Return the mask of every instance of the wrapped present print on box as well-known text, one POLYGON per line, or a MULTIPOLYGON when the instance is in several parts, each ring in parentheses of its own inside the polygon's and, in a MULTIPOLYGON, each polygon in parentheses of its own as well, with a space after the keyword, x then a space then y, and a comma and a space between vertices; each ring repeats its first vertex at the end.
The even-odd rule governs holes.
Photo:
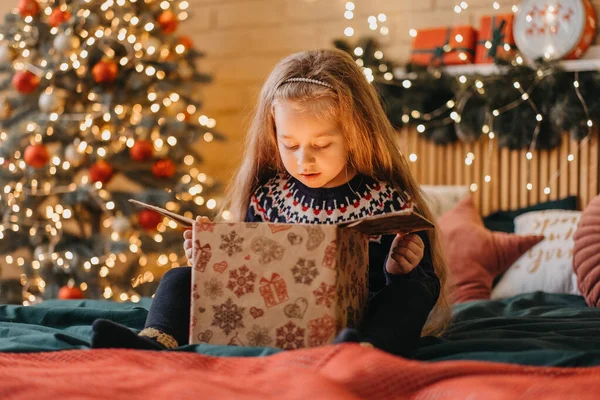
POLYGON ((261 278, 259 290, 260 294, 264 301, 265 307, 269 308, 289 300, 289 297, 287 291, 287 287, 284 279, 277 273, 273 273, 270 280, 265 278, 261 278))
POLYGON ((402 211, 365 218, 337 225, 322 225, 263 223, 196 222, 158 207, 131 200, 135 203, 159 212, 185 226, 191 226, 193 243, 190 327, 189 344, 206 343, 224 345, 275 347, 288 350, 329 344, 344 327, 357 326, 368 298, 368 243, 372 236, 397 233, 408 233, 432 228, 433 224, 409 208, 402 211))
POLYGON ((513 14, 506 14, 502 15, 485 16, 480 19, 480 28, 477 43, 475 58, 475 63, 479 64, 486 63, 493 63, 497 60, 506 59, 510 60, 514 55, 516 47, 513 35, 513 14))
POLYGON ((410 62, 415 65, 430 66, 452 65, 469 64, 473 62, 476 42, 476 31, 470 26, 458 26, 456 27, 449 27, 425 29, 418 30, 417 34, 413 41, 410 62))
POLYGON ((410 210, 384 216, 367 218, 346 225, 323 225, 252 223, 204 223, 194 225, 193 232, 195 255, 192 272, 193 288, 190 333, 190 343, 205 343, 227 345, 278 347, 287 350, 324 345, 332 342, 341 329, 358 324, 368 297, 368 243, 371 235, 418 230, 433 226, 410 210), (206 247, 212 250, 207 261, 206 247))

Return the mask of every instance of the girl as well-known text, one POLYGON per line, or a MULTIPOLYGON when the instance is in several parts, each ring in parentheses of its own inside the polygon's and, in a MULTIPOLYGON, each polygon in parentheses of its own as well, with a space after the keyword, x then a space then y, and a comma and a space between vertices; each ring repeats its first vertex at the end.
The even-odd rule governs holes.
MULTIPOLYGON (((230 210, 234 220, 298 223, 339 223, 371 215, 401 210, 410 204, 429 220, 431 215, 403 157, 392 138, 395 133, 386 116, 375 91, 351 57, 339 50, 320 50, 299 53, 283 59, 270 74, 261 92, 257 110, 247 136, 243 161, 230 187, 225 207, 230 210)), ((447 272, 438 244, 436 230, 424 233, 401 236, 388 235, 372 239, 369 248, 369 286, 371 295, 363 321, 357 329, 346 329, 336 338, 336 342, 367 342, 390 353, 407 356, 416 349, 421 334, 440 334, 449 320, 449 306, 445 295, 447 272)), ((124 327, 106 320, 97 320, 94 324, 93 347, 125 347, 155 349, 176 347, 188 342, 191 267, 168 270, 161 281, 148 315, 145 327, 138 335, 124 327)), ((191 258, 191 230, 184 233, 186 257, 191 258)))

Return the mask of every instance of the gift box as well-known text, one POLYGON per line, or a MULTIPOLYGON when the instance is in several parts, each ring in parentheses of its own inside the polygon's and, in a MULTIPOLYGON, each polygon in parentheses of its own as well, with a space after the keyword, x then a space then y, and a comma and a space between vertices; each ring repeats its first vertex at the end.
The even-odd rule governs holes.
POLYGON ((513 14, 506 14, 502 15, 485 16, 480 19, 480 29, 477 42, 475 57, 475 63, 479 64, 486 63, 493 63, 499 59, 511 59, 514 55, 516 47, 513 35, 513 14))
POLYGON ((458 26, 456 27, 450 27, 426 29, 418 30, 417 34, 413 41, 410 63, 417 65, 429 66, 469 64, 473 62, 476 42, 476 31, 470 26, 458 26))
POLYGON ((368 243, 371 236, 396 232, 401 233, 430 228, 432 224, 408 208, 400 212, 361 219, 351 223, 332 225, 309 225, 303 224, 194 222, 193 228, 192 284, 190 334, 190 344, 205 343, 227 345, 274 347, 289 350, 329 344, 343 328, 358 325, 368 298, 368 243))

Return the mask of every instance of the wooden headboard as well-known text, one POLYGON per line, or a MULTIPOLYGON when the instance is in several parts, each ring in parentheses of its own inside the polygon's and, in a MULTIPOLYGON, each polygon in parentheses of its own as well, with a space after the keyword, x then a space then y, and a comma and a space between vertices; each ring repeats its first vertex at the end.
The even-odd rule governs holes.
POLYGON ((397 134, 399 144, 404 154, 409 160, 413 174, 420 184, 435 185, 461 185, 472 186, 474 199, 483 215, 499 210, 515 209, 544 201, 557 199, 571 195, 579 196, 578 207, 582 210, 599 191, 599 143, 597 134, 592 135, 584 142, 576 142, 565 135, 560 147, 550 151, 534 151, 532 160, 527 160, 527 150, 511 151, 505 148, 498 150, 496 141, 484 136, 476 143, 467 144, 460 142, 444 146, 438 146, 423 138, 413 129, 404 129, 397 134), (549 184, 550 194, 544 192, 547 185, 559 168, 564 168, 562 173, 549 184), (475 155, 470 166, 464 161, 470 152, 475 155), (411 154, 416 155, 416 161, 411 161, 411 154), (568 161, 569 155, 573 155, 573 161, 568 161), (526 187, 531 182, 531 191, 526 187), (484 181, 489 174, 489 182, 484 181), (526 162, 531 166, 528 170, 526 162))

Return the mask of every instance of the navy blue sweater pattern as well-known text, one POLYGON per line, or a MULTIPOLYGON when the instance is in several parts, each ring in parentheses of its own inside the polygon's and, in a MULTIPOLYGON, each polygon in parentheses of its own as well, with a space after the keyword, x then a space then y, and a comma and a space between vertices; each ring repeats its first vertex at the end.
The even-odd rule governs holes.
MULTIPOLYGON (((355 220, 360 218, 402 210, 410 206, 396 188, 386 182, 380 182, 358 174, 346 184, 333 188, 311 188, 287 174, 279 174, 258 188, 252 196, 245 220, 249 222, 271 222, 321 224, 333 224, 355 220)), ((425 254, 419 265, 407 275, 390 275, 384 268, 394 235, 387 235, 372 238, 369 247, 369 285, 371 293, 375 293, 394 280, 412 280, 418 285, 423 285, 430 298, 423 303, 432 304, 436 302, 440 292, 440 283, 435 273, 431 260, 428 236, 424 233, 418 233, 425 244, 425 254)))

